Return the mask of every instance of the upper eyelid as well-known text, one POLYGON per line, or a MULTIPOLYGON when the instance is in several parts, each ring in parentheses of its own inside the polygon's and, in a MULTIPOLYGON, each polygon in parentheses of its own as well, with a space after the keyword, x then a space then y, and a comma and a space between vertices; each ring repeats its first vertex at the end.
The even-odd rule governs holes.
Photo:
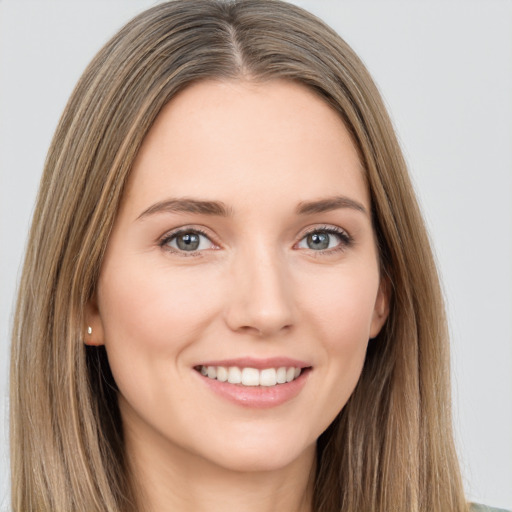
MULTIPOLYGON (((218 237, 210 233, 210 230, 204 226, 196 225, 186 225, 167 231, 157 239, 160 245, 164 245, 169 240, 177 236, 182 233, 191 232, 195 232, 209 239, 216 246, 220 247, 223 245, 218 242, 218 237)), ((348 231, 342 227, 331 224, 315 224, 303 228, 296 237, 294 244, 298 243, 305 237, 314 232, 328 231, 341 235, 343 235, 352 241, 352 237, 348 231)))
POLYGON ((193 232, 197 233, 208 238, 211 242, 217 244, 214 240, 215 237, 211 234, 207 228, 200 226, 184 226, 166 231, 164 234, 158 237, 158 241, 163 242, 177 236, 182 233, 193 232))
POLYGON ((338 226, 332 225, 321 225, 319 226, 313 226, 309 228, 306 228, 305 233, 313 232, 318 231, 330 231, 328 230, 346 232, 346 230, 338 226))
POLYGON ((345 229, 335 225, 329 225, 319 225, 311 226, 303 230, 299 236, 299 240, 300 240, 309 234, 316 232, 326 231, 329 232, 333 232, 338 234, 347 236, 348 238, 352 238, 349 232, 345 229))
POLYGON ((216 250, 220 248, 219 244, 215 241, 204 230, 197 227, 191 228, 185 226, 174 230, 168 231, 157 240, 159 248, 169 254, 179 255, 181 257, 204 257, 204 251, 212 250, 216 250), (169 243, 179 235, 185 233, 191 233, 191 232, 195 233, 208 239, 212 246, 208 248, 197 250, 187 251, 171 246, 169 243))

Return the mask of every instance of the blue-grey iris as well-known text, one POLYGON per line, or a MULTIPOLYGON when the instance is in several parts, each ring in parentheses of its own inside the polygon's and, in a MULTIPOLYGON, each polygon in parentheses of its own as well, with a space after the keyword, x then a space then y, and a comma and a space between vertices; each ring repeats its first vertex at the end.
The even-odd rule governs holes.
POLYGON ((313 233, 308 235, 306 241, 309 248, 315 250, 321 250, 329 248, 329 233, 313 233))
POLYGON ((177 235, 176 242, 179 249, 185 251, 192 251, 196 250, 199 246, 200 242, 200 238, 198 234, 194 233, 185 233, 187 234, 177 235))

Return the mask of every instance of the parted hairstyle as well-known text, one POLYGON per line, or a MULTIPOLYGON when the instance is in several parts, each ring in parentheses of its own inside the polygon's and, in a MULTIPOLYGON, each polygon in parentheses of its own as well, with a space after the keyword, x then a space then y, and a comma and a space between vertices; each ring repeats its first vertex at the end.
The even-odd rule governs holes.
POLYGON ((318 440, 314 512, 467 512, 452 434, 450 396, 448 339, 442 295, 429 241, 396 137, 379 92, 361 61, 334 31, 305 10, 277 0, 179 0, 160 4, 135 17, 100 50, 81 77, 61 117, 45 163, 20 284, 12 339, 10 409, 12 503, 14 512, 129 512, 143 509, 126 460, 116 388, 103 347, 85 346, 84 308, 95 291, 105 250, 127 180, 140 145, 159 112, 179 91, 196 82, 209 79, 265 82, 277 79, 294 81, 312 90, 339 114, 357 146, 368 186, 382 274, 391 293, 390 315, 380 334, 370 342, 360 381, 345 407, 318 440))

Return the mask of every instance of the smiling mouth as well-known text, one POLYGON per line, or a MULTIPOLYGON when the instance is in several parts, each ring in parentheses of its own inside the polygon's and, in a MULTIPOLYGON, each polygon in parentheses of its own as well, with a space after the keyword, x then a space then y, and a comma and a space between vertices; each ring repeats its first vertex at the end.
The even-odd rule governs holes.
POLYGON ((273 368, 256 369, 251 367, 223 366, 205 366, 201 365, 193 368, 205 377, 210 379, 237 385, 249 387, 272 387, 292 382, 299 377, 302 373, 310 368, 304 368, 288 366, 284 366, 273 368))

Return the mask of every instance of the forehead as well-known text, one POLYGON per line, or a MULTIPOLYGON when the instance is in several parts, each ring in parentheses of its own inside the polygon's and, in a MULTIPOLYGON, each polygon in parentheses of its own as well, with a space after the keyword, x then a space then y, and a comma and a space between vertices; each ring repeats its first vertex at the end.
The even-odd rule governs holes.
POLYGON ((249 194, 281 201, 292 199, 297 202, 310 200, 316 196, 333 195, 337 193, 354 195, 369 208, 364 172, 355 146, 339 115, 316 94, 304 86, 286 81, 277 80, 261 83, 242 81, 204 81, 188 87, 168 103, 158 116, 143 143, 135 161, 127 190, 127 197, 135 208, 144 208, 150 202, 167 194, 176 197, 193 195, 232 203, 245 200, 249 194))

